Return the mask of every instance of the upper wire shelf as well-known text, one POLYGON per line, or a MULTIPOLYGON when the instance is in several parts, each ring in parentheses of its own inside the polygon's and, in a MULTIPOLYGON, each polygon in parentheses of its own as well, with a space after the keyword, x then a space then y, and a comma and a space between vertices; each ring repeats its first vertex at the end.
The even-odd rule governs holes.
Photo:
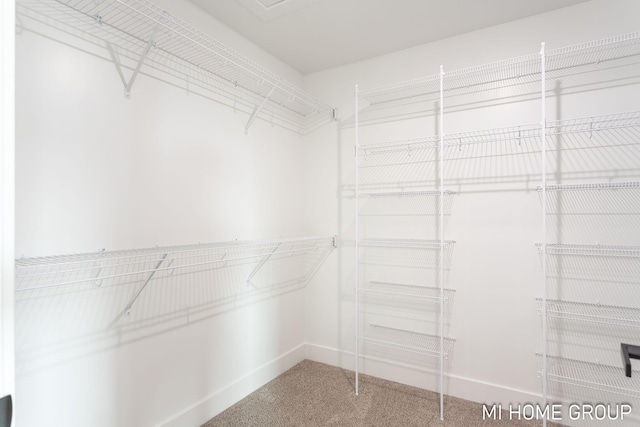
MULTIPOLYGON (((547 300, 547 305, 546 312, 548 317, 594 323, 625 327, 640 328, 640 309, 627 307, 569 301, 555 300, 547 300)), ((539 314, 542 313, 543 300, 538 297, 539 314)))
MULTIPOLYGON (((608 257, 615 257, 636 258, 640 258, 640 246, 601 245, 566 244, 546 244, 546 253, 550 255, 568 255, 585 256, 608 257)), ((540 254, 542 253, 543 247, 539 242, 536 246, 540 254)))
MULTIPOLYGON (((118 30, 118 42, 140 55, 141 60, 133 78, 146 58, 154 59, 159 63, 165 63, 169 60, 180 61, 183 74, 199 76, 206 74, 208 78, 199 78, 198 82, 214 92, 224 92, 255 106, 245 130, 257 116, 304 134, 333 119, 335 113, 333 108, 307 93, 288 81, 245 56, 223 44, 207 34, 146 0, 54 0, 80 13, 83 20, 93 24, 96 34, 106 28, 118 30)), ((21 0, 26 3, 32 0, 21 0)))
MULTIPOLYGON (((548 365, 547 378, 550 381, 617 395, 627 398, 640 398, 640 371, 634 370, 632 377, 626 377, 624 369, 604 364, 587 362, 572 359, 553 356, 547 356, 548 365)), ((539 353, 536 354, 541 360, 543 356, 539 353)), ((542 372, 537 372, 541 376, 542 372)))
MULTIPOLYGON (((551 121, 547 121, 545 127, 547 136, 551 137, 572 134, 579 134, 585 137, 585 143, 596 144, 591 138, 595 135, 605 136, 606 134, 626 129, 640 129, 640 111, 631 111, 602 115, 551 121)), ((523 124, 525 125, 471 131, 444 135, 443 142, 445 148, 458 148, 469 145, 480 144, 495 144, 507 142, 512 142, 534 144, 534 153, 540 152, 542 138, 542 130, 540 124, 523 124)), ((361 145, 358 155, 365 157, 397 152, 408 152, 429 149, 437 149, 440 144, 440 136, 425 137, 372 144, 361 145)), ((549 141, 548 151, 553 151, 556 147, 549 141)), ((635 136, 640 139, 640 134, 635 136)))
MULTIPOLYGON (((359 193, 359 197, 368 197, 372 198, 383 197, 412 197, 435 196, 440 196, 441 192, 438 190, 418 190, 414 191, 385 191, 367 192, 363 192, 359 193)), ((442 192, 443 195, 448 196, 455 195, 456 193, 447 189, 442 192)))
POLYGON ((245 280, 248 284, 258 271, 268 260, 317 252, 336 247, 335 236, 280 239, 257 241, 236 241, 216 243, 129 250, 43 257, 17 259, 15 263, 16 275, 16 292, 20 293, 78 285, 83 286, 101 286, 134 282, 144 278, 147 282, 157 274, 170 275, 223 267, 237 263, 258 263, 245 280))
MULTIPOLYGON (((627 78, 637 77, 637 72, 632 71, 625 74, 620 70, 628 66, 637 66, 640 53, 640 31, 556 49, 550 49, 545 52, 545 71, 547 79, 562 79, 567 80, 584 73, 616 70, 616 77, 627 78)), ((500 98, 511 95, 518 89, 534 83, 537 87, 542 78, 541 55, 534 53, 486 64, 451 71, 443 70, 444 98, 470 94, 489 93, 489 97, 500 98)), ((429 76, 359 91, 360 95, 373 106, 411 99, 438 100, 440 96, 440 74, 429 76)))

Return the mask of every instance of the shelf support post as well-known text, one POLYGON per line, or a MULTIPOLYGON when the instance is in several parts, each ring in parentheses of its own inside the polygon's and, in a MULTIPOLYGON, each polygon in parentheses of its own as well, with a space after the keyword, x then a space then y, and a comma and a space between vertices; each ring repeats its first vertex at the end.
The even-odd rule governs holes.
POLYGON ((264 107, 277 88, 280 84, 279 80, 271 89, 270 91, 259 106, 254 110, 247 123, 244 128, 244 130, 245 136, 248 132, 248 130, 252 123, 260 112, 264 107))
MULTIPOLYGON (((547 191, 546 172, 546 104, 545 43, 542 43, 540 52, 541 68, 541 136, 542 140, 541 161, 541 170, 542 180, 541 184, 542 194, 542 254, 543 296, 541 312, 542 320, 542 333, 543 345, 542 368, 543 408, 546 408, 548 400, 548 385, 547 378, 548 362, 547 325, 547 294, 548 290, 547 277, 547 226, 546 222, 547 210, 546 189, 547 191)), ((547 427, 547 417, 543 417, 543 427, 547 427)))
POLYGON ((440 420, 444 421, 444 253, 445 249, 444 234, 444 139, 444 69, 442 64, 440 67, 440 121, 439 125, 440 129, 439 154, 440 171, 439 208, 440 248, 439 272, 440 284, 440 355, 440 420))
POLYGON ((155 42, 159 30, 162 25, 162 20, 166 17, 166 12, 163 12, 160 18, 157 23, 155 28, 140 58, 136 67, 125 88, 124 94, 125 98, 130 99, 131 89, 140 71, 142 66, 155 42))
POLYGON ((355 204, 355 291, 355 352, 355 391, 356 397, 359 393, 359 323, 359 318, 358 314, 359 310, 359 255, 360 250, 359 245, 360 241, 359 236, 359 163, 359 129, 358 125, 359 119, 359 88, 356 83, 354 92, 355 116, 355 204))
POLYGON ((282 242, 281 242, 276 245, 276 246, 266 257, 262 259, 262 260, 254 269, 250 274, 246 280, 246 285, 251 285, 250 281, 271 257, 278 249, 281 246, 282 242))

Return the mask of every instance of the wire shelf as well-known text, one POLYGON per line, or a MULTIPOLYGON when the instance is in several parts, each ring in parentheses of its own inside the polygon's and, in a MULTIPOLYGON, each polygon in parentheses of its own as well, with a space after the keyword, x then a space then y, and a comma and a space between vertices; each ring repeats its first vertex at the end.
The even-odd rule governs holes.
POLYGON ((55 1, 72 9, 79 16, 72 24, 87 30, 86 22, 92 26, 88 31, 100 36, 107 36, 111 42, 116 41, 118 45, 133 52, 144 61, 151 61, 158 65, 166 66, 169 61, 178 62, 180 66, 174 66, 172 70, 190 81, 195 81, 209 90, 240 99, 256 107, 252 110, 257 116, 303 134, 309 132, 333 119, 334 109, 266 68, 220 42, 193 26, 146 0, 48 0, 38 2, 34 0, 20 0, 25 5, 32 6, 36 4, 55 1))
POLYGON ((421 284, 412 284, 388 282, 376 281, 370 281, 364 286, 359 288, 360 293, 389 298, 414 301, 440 301, 441 297, 445 302, 451 301, 456 290, 450 289, 445 289, 441 296, 441 291, 439 287, 429 286, 421 284))
MULTIPOLYGON (((591 191, 614 190, 636 190, 640 189, 640 182, 636 181, 631 181, 627 182, 607 182, 599 183, 577 184, 566 184, 550 185, 546 186, 546 191, 549 192, 574 191, 591 191)), ((542 187, 538 186, 536 191, 542 191, 542 187)))
POLYGON ((258 263, 255 270, 247 279, 248 283, 266 261, 312 253, 318 253, 335 246, 335 237, 310 237, 257 241, 237 241, 183 246, 163 247, 109 252, 105 251, 93 253, 17 259, 15 263, 16 273, 16 293, 21 293, 72 286, 105 286, 116 285, 176 274, 189 273, 215 268, 222 268, 240 263, 258 263))
MULTIPOLYGON (((549 255, 568 255, 583 256, 606 257, 613 257, 636 258, 640 257, 640 246, 599 245, 565 244, 546 244, 546 253, 549 255)), ((536 245, 539 254, 542 254, 542 244, 538 243, 536 245)))
MULTIPOLYGON (((563 79, 567 81, 582 74, 603 71, 611 73, 613 69, 623 78, 637 78, 637 67, 640 62, 640 31, 561 48, 545 51, 545 71, 547 79, 563 79), (623 75, 621 70, 630 66, 632 70, 623 75)), ((539 54, 535 53, 481 65, 450 71, 445 70, 443 78, 445 98, 466 95, 482 94, 488 100, 533 93, 538 89, 542 78, 541 59, 539 54)), ((439 99, 440 83, 440 74, 423 77, 360 91, 362 98, 374 105, 409 99, 423 99, 435 100, 439 99)), ((586 79, 580 78, 578 84, 584 84, 586 79)))
MULTIPOLYGON (((441 245, 441 241, 437 240, 409 239, 374 238, 367 239, 361 239, 359 242, 360 246, 367 247, 391 248, 414 249, 421 249, 440 250, 441 245)), ((454 245, 456 241, 446 240, 444 242, 445 249, 454 245)))
MULTIPOLYGON (((586 322, 610 325, 621 327, 640 328, 640 309, 627 307, 556 300, 548 300, 546 312, 548 317, 582 322, 586 322)), ((538 314, 542 314, 543 299, 538 298, 538 314)))
MULTIPOLYGON (((441 353, 440 336, 427 334, 414 331, 371 323, 368 329, 368 333, 358 338, 360 342, 367 343, 382 347, 416 353, 434 357, 439 357, 441 353)), ((446 359, 455 340, 455 339, 445 337, 442 352, 446 359)))
MULTIPOLYGON (((621 396, 628 398, 640 398, 640 371, 633 370, 632 377, 626 377, 623 368, 597 363, 593 363, 553 356, 547 356, 548 365, 547 379, 553 382, 565 384, 621 396)), ((542 362, 543 354, 536 353, 541 364, 542 362)), ((538 373, 539 377, 543 376, 542 369, 538 373)))
MULTIPOLYGON (((405 197, 410 197, 439 196, 441 194, 439 190, 418 190, 414 191, 390 191, 368 192, 363 192, 359 193, 359 197, 368 197, 372 198, 385 197, 396 197, 400 198, 405 197)), ((448 190, 444 190, 443 195, 446 196, 451 196, 456 194, 455 192, 448 190)))

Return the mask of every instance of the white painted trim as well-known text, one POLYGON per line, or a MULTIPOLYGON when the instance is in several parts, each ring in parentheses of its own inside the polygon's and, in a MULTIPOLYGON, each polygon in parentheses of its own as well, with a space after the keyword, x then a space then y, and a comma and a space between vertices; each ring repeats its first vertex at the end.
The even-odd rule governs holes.
POLYGON ((305 344, 301 344, 280 356, 251 371, 229 384, 219 389, 166 420, 161 422, 156 426, 168 427, 191 426, 197 426, 201 425, 226 409, 296 365, 305 359, 305 344))
MULTIPOLYGON (((506 408, 509 404, 530 403, 538 403, 542 400, 540 393, 535 393, 497 384, 456 375, 446 374, 445 394, 451 396, 480 403, 493 404, 502 403, 506 408)), ((438 375, 438 371, 415 367, 377 358, 363 356, 360 360, 367 360, 362 370, 364 374, 393 381, 412 386, 424 388, 424 377, 430 374, 438 375), (392 371, 393 375, 388 374, 392 371)), ((353 370, 354 356, 352 352, 315 344, 307 343, 305 353, 306 359, 346 369, 353 370)))
POLYGON ((0 312, 0 363, 1 367, 0 380, 0 395, 14 394, 15 390, 14 313, 14 280, 15 204, 15 61, 15 1, 1 1, 0 8, 0 167, 0 312))

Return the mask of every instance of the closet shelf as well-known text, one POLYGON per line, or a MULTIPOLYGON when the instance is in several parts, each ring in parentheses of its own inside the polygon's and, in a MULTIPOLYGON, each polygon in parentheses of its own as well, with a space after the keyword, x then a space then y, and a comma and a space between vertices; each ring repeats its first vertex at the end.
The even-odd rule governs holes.
MULTIPOLYGON (((607 257, 615 257, 636 258, 640 258, 640 246, 597 245, 566 244, 546 244, 546 251, 548 255, 569 255, 584 256, 607 257)), ((538 243, 536 245, 539 254, 542 254, 542 244, 538 243)))
MULTIPOLYGON (((312 237, 248 241, 237 241, 192 245, 117 251, 103 251, 80 254, 17 259, 15 263, 16 275, 16 292, 21 293, 76 285, 87 286, 103 286, 142 281, 147 282, 158 275, 169 276, 175 274, 185 274, 215 268, 224 268, 242 263, 253 265, 253 269, 246 279, 247 285, 266 262, 288 257, 310 255, 322 260, 322 255, 336 246, 336 236, 329 237, 312 237)), ((315 266, 315 262, 305 266, 311 268, 315 266)))
MULTIPOLYGON (((415 191, 393 191, 367 192, 363 192, 359 193, 360 197, 378 198, 379 197, 411 197, 434 196, 440 196, 440 190, 417 190, 415 191)), ((455 195, 456 193, 452 191, 448 190, 444 190, 443 195, 448 196, 455 195)))
MULTIPOLYGON (((367 343, 382 347, 416 353, 434 357, 440 357, 441 353, 441 337, 436 335, 432 335, 394 327, 379 325, 376 323, 369 324, 369 333, 358 338, 360 342, 367 343)), ((444 344, 444 349, 442 349, 442 353, 446 359, 455 340, 455 339, 445 337, 442 340, 444 344)))
MULTIPOLYGON (((636 399, 640 398, 640 371, 634 370, 631 378, 626 377, 624 369, 603 364, 586 362, 573 359, 551 356, 547 356, 548 364, 548 368, 547 379, 552 382, 576 386, 588 389, 636 399)), ((539 359, 540 364, 543 357, 541 353, 536 353, 539 359)), ((538 373, 539 378, 543 375, 540 369, 538 373)))
MULTIPOLYGON (((545 188, 547 192, 576 191, 589 191, 612 190, 636 190, 640 189, 640 182, 636 181, 631 181, 629 182, 606 182, 600 183, 578 184, 567 184, 549 185, 545 188)), ((542 191, 542 187, 538 185, 537 191, 542 191)))
MULTIPOLYGON (((441 246, 441 240, 407 239, 376 238, 370 238, 368 239, 363 239, 359 240, 359 245, 365 247, 397 248, 412 249, 426 249, 439 250, 441 246)), ((443 242, 445 248, 452 246, 456 241, 446 240, 443 242)))
MULTIPOLYGON (((640 328, 640 309, 635 308, 567 301, 553 300, 548 299, 546 312, 548 317, 553 318, 610 325, 622 327, 640 328)), ((538 314, 542 314, 543 299, 538 298, 538 314)))
MULTIPOLYGON (((545 50, 545 71, 547 79, 574 78, 586 73, 615 70, 622 79, 637 76, 638 57, 640 57, 640 31, 557 49, 545 50), (625 67, 634 67, 626 74, 620 75, 625 67)), ((483 65, 450 71, 445 69, 443 76, 444 98, 448 97, 484 93, 493 91, 489 99, 499 99, 511 95, 514 89, 536 83, 536 88, 528 92, 537 92, 542 78, 541 57, 539 53, 533 53, 483 65)), ((369 102, 370 107, 405 100, 436 100, 440 98, 440 74, 429 76, 360 91, 360 95, 369 102)), ((584 84, 585 76, 582 76, 581 83, 584 84)))
POLYGON ((240 98, 247 103, 251 116, 246 126, 245 132, 257 116, 302 133, 306 133, 333 119, 335 113, 333 108, 298 88, 288 81, 187 23, 145 0, 55 0, 82 15, 76 25, 86 27, 83 22, 92 23, 96 34, 110 30, 109 38, 114 39, 112 28, 118 32, 118 41, 123 48, 132 50, 140 59, 139 66, 126 88, 128 93, 139 69, 147 59, 163 65, 170 61, 178 61, 182 66, 175 67, 186 77, 196 77, 199 83, 215 93, 221 93, 234 99, 240 98))
MULTIPOLYGON (((601 140, 613 139, 620 145, 620 138, 619 131, 627 129, 634 129, 634 136, 626 135, 625 139, 629 140, 628 145, 638 144, 640 137, 640 111, 632 111, 604 115, 576 118, 547 122, 545 128, 547 137, 551 137, 563 135, 582 135, 587 139, 583 142, 575 141, 571 143, 586 146, 597 144, 590 139, 595 135, 599 135, 601 140)), ((524 124, 519 126, 479 130, 444 135, 443 140, 444 147, 453 148, 477 144, 493 144, 510 142, 534 144, 534 153, 540 152, 542 141, 542 133, 540 124, 524 124)), ((395 152, 408 152, 429 149, 437 149, 441 143, 438 135, 421 138, 392 141, 375 144, 362 145, 358 155, 365 157, 395 152)), ((548 151, 554 151, 553 141, 549 141, 548 151)))
MULTIPOLYGON (((440 301, 441 297, 441 291, 439 287, 430 286, 418 284, 410 284, 389 282, 371 281, 364 286, 359 288, 358 292, 363 294, 388 298, 413 301, 440 301)), ((442 301, 447 302, 452 299, 455 292, 453 289, 443 289, 442 301)))

